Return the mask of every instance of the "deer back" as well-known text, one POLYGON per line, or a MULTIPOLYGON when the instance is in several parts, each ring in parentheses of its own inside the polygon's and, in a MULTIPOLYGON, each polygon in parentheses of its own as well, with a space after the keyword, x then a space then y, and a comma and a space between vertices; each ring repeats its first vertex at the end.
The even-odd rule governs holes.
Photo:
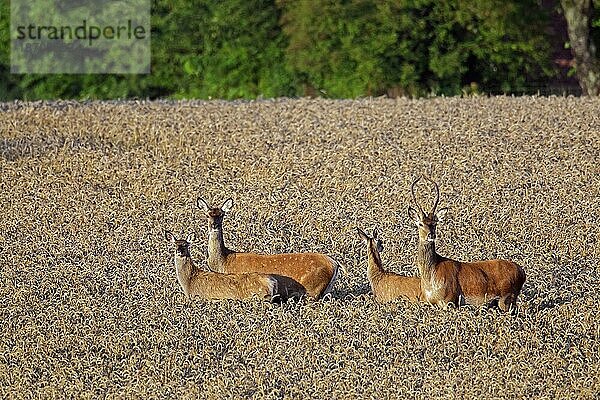
POLYGON ((391 272, 387 272, 378 279, 374 279, 371 283, 373 292, 377 301, 383 303, 393 301, 400 298, 405 298, 412 302, 424 301, 421 289, 421 278, 415 277, 402 276, 391 272))
POLYGON ((277 281, 273 278, 267 275, 255 273, 243 274, 226 274, 204 271, 198 271, 191 281, 189 287, 189 294, 201 296, 206 299, 248 299, 256 296, 260 298, 270 299, 277 293, 277 281))
POLYGON ((507 260, 492 260, 472 262, 461 262, 449 259, 443 258, 437 265, 430 281, 422 283, 428 301, 433 303, 440 302, 452 302, 458 305, 462 298, 467 304, 480 305, 486 304, 493 300, 510 296, 514 299, 518 296, 525 281, 525 274, 523 269, 515 263, 507 260))
POLYGON ((297 253, 266 255, 251 253, 233 253, 228 255, 223 266, 223 272, 232 273, 256 272, 286 276, 293 279, 304 288, 306 294, 312 297, 318 297, 323 295, 337 273, 338 266, 336 262, 326 255, 315 253, 297 253))
POLYGON ((525 280, 525 274, 523 268, 511 261, 495 259, 497 260, 492 260, 464 263, 459 263, 458 280, 463 294, 468 302, 475 304, 481 304, 485 303, 491 299, 504 297, 510 294, 517 296, 520 292, 525 280))

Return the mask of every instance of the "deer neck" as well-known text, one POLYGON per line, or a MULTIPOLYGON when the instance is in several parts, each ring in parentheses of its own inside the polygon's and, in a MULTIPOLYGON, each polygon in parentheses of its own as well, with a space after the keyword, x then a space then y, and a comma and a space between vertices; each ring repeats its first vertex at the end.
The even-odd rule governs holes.
POLYGON ((186 295, 189 295, 190 289, 190 285, 193 277, 196 271, 196 269, 190 256, 183 256, 176 254, 175 257, 175 263, 177 278, 186 295))
POLYGON ((369 281, 372 282, 382 276, 384 272, 381 259, 380 254, 376 247, 376 244, 371 241, 368 245, 368 253, 367 276, 369 281))
POLYGON ((208 260, 207 260, 209 267, 212 271, 223 272, 225 262, 227 255, 232 252, 225 247, 223 236, 222 227, 215 228, 209 227, 208 252, 208 260))
POLYGON ((416 260, 419 271, 423 279, 430 280, 430 279, 434 272, 435 266, 437 265, 439 256, 437 254, 435 248, 435 241, 429 241, 419 240, 418 248, 416 260))

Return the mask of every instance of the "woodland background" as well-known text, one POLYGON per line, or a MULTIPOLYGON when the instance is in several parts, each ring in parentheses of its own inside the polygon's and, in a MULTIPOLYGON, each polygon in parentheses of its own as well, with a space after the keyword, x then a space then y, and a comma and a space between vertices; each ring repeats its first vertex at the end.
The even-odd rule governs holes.
POLYGON ((351 98, 386 95, 391 97, 478 94, 598 94, 600 86, 600 66, 596 52, 600 37, 600 19, 597 1, 585 0, 570 1, 494 0, 470 1, 394 0, 304 1, 274 0, 155 0, 151 7, 151 73, 146 75, 64 75, 10 74, 9 34, 10 8, 7 0, 0 3, 0 24, 7 28, 0 31, 0 100, 158 98, 237 99, 316 96, 335 98, 351 98))

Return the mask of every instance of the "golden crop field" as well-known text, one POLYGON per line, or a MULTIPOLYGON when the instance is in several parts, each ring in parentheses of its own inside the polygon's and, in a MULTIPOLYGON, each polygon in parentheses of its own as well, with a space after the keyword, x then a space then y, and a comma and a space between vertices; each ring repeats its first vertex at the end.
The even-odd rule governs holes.
MULTIPOLYGON (((65 102, 0 104, 0 398, 98 398, 317 399, 458 398, 599 399, 600 387, 600 99, 564 97, 475 97, 467 98, 326 100, 322 99, 287 99, 246 102, 65 102), (357 226, 369 232, 377 226, 384 244, 383 261, 386 268, 407 275, 418 275, 414 262, 418 234, 408 217, 411 181, 424 172, 438 181, 441 189, 440 207, 450 206, 449 220, 438 225, 438 253, 464 261, 494 258, 511 259, 524 267, 527 275, 516 317, 492 309, 468 307, 445 309, 401 301, 382 306, 374 301, 366 278, 366 247, 356 234, 357 226), (320 301, 302 300, 279 305, 261 301, 206 301, 186 299, 177 281, 173 263, 174 247, 164 239, 163 228, 182 235, 195 231, 200 239, 191 254, 199 265, 205 264, 207 221, 195 204, 199 195, 215 206, 232 196, 235 205, 224 221, 225 242, 233 249, 268 253, 313 251, 327 253, 346 266, 331 295, 320 301)), ((431 202, 432 191, 423 184, 417 195, 431 202)))

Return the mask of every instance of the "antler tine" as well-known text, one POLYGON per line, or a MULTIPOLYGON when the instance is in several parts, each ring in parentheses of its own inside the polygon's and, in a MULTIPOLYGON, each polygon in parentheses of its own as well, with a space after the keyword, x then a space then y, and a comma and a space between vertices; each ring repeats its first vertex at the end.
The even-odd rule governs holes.
POLYGON ((430 177, 426 177, 426 179, 433 183, 435 188, 436 196, 435 200, 431 213, 433 215, 435 215, 435 213, 437 206, 439 202, 439 194, 440 196, 439 188, 438 184, 432 179, 430 177))
POLYGON ((425 214, 422 208, 417 201, 414 189, 416 184, 422 177, 422 175, 421 175, 416 179, 414 180, 411 186, 411 192, 413 201, 418 208, 422 215, 423 214, 424 215, 425 214))

